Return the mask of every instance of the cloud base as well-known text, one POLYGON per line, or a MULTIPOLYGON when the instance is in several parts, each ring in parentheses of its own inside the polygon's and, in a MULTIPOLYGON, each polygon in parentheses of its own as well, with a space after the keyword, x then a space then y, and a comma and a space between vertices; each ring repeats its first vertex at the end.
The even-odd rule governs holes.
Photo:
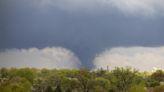
POLYGON ((96 69, 100 68, 107 69, 107 65, 109 68, 110 69, 114 69, 116 67, 131 67, 137 69, 141 71, 150 71, 154 69, 152 68, 163 68, 164 70, 164 47, 156 47, 152 48, 148 47, 127 47, 129 48, 121 47, 118 47, 107 50, 103 52, 96 57, 95 58, 93 62, 95 70, 96 69))
MULTIPOLYGON (((46 68, 50 69, 54 68, 59 69, 76 69, 81 67, 81 62, 75 54, 71 51, 65 48, 59 47, 45 47, 47 48, 40 49, 36 48, 22 49, 13 49, 7 50, 3 52, 0 52, 0 67, 15 67, 20 68, 27 67, 42 68, 46 68)), ((107 69, 107 67, 111 70, 115 68, 116 67, 131 67, 137 69, 141 71, 150 71, 154 69, 152 68, 157 68, 164 69, 164 47, 116 47, 104 51, 96 56, 92 62, 93 62, 94 69, 98 69, 100 68, 107 69)))
POLYGON ((6 50, 5 52, 1 52, 0 55, 0 67, 20 67, 18 68, 27 67, 44 68, 54 68, 59 69, 68 68, 66 69, 79 68, 81 64, 81 63, 77 56, 74 55, 74 53, 67 49, 60 47, 49 47, 41 49, 36 48, 22 49, 18 49, 6 50))

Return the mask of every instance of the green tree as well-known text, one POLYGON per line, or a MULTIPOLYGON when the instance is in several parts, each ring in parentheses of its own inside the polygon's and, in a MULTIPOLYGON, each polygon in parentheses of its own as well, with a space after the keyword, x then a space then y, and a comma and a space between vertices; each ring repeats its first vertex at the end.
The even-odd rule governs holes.
POLYGON ((30 82, 24 78, 17 77, 15 78, 14 78, 10 80, 6 81, 2 84, 1 84, 0 88, 0 92, 31 92, 31 86, 32 86, 30 82))
POLYGON ((106 79, 102 77, 98 77, 93 80, 92 84, 90 84, 90 87, 94 87, 90 90, 92 90, 92 92, 109 92, 109 91, 111 88, 109 80, 106 79))
POLYGON ((130 87, 128 88, 128 92, 146 92, 145 85, 144 81, 140 82, 138 85, 136 82, 132 83, 130 87))
POLYGON ((109 80, 111 83, 113 89, 117 92, 128 92, 128 89, 134 81, 135 80, 137 71, 133 71, 129 68, 117 68, 113 70, 112 69, 110 76, 109 75, 109 80))
POLYGON ((27 68, 23 68, 21 69, 11 69, 10 72, 10 76, 11 78, 18 77, 27 78, 25 79, 29 80, 32 84, 35 78, 36 78, 36 74, 37 74, 35 70, 33 69, 27 68))
POLYGON ((162 70, 158 70, 152 74, 151 77, 152 78, 160 82, 163 81, 164 81, 164 72, 162 70))
POLYGON ((66 77, 61 80, 61 84, 63 88, 66 92, 79 91, 80 87, 80 83, 76 78, 72 78, 66 77))
POLYGON ((147 78, 146 81, 145 85, 146 83, 146 87, 155 87, 160 85, 160 82, 151 78, 147 78))
POLYGON ((0 78, 8 78, 9 76, 9 70, 5 68, 1 68, 0 71, 0 78))
POLYGON ((79 70, 79 71, 76 76, 76 77, 78 80, 80 84, 80 89, 81 87, 82 92, 89 92, 91 88, 89 84, 90 80, 92 79, 92 75, 89 70, 83 69, 79 70))

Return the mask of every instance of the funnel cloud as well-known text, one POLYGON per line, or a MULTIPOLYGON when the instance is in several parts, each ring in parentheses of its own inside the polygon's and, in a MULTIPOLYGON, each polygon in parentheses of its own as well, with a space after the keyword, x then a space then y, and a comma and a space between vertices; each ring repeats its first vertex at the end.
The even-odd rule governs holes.
POLYGON ((27 67, 25 66, 40 68, 77 68, 81 67, 92 69, 101 67, 106 69, 108 64, 110 69, 111 69, 117 66, 131 66, 138 69, 143 70, 150 70, 154 67, 163 68, 163 61, 164 31, 164 0, 0 0, 0 67, 27 67), (98 55, 95 57, 96 53, 98 55))

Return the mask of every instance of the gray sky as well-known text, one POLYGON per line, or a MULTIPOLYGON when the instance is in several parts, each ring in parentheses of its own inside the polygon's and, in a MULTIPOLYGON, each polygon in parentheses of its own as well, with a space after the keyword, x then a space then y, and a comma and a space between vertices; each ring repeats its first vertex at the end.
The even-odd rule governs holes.
POLYGON ((159 47, 164 45, 164 6, 163 8, 164 1, 162 0, 157 1, 155 0, 114 0, 65 0, 1 0, 0 3, 0 48, 1 50, 17 48, 18 49, 34 48, 59 47, 63 47, 68 49, 75 53, 82 63, 82 66, 90 68, 93 66, 91 61, 95 58, 95 56, 106 49, 109 49, 115 47, 129 47, 134 46, 155 47, 159 47))

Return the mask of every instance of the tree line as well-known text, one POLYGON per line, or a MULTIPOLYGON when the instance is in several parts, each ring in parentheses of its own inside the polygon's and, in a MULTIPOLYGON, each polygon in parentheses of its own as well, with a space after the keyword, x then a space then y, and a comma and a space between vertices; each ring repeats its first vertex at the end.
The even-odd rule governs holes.
POLYGON ((0 92, 164 92, 164 73, 162 70, 158 70, 152 73, 148 72, 140 72, 134 69, 128 68, 116 68, 110 71, 101 69, 97 70, 79 69, 71 69, 73 70, 65 69, 59 69, 61 70, 53 69, 45 69, 25 68, 20 68, 22 69, 14 68, 9 68, 11 69, 5 68, 1 68, 0 71, 0 92))

